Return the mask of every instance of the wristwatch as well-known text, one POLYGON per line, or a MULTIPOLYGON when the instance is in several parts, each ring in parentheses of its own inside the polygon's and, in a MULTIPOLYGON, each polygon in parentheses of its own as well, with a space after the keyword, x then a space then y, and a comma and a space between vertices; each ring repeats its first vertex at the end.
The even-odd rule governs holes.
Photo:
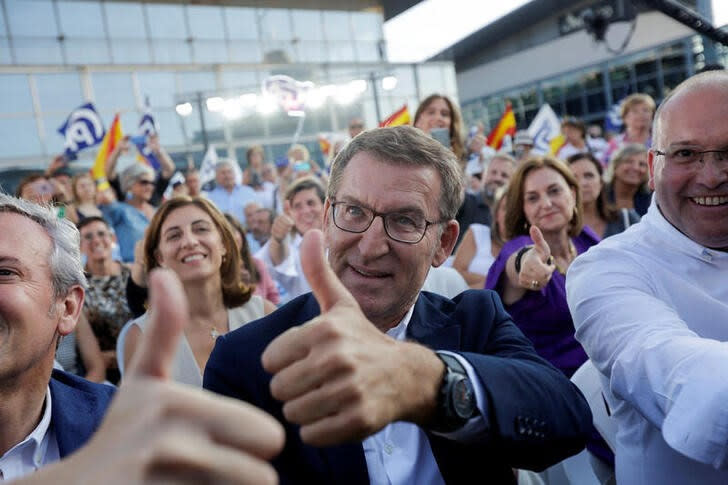
POLYGON ((446 353, 436 352, 436 354, 445 365, 445 372, 439 393, 435 419, 431 429, 438 432, 452 432, 462 427, 472 418, 479 414, 472 384, 464 367, 456 357, 446 353))

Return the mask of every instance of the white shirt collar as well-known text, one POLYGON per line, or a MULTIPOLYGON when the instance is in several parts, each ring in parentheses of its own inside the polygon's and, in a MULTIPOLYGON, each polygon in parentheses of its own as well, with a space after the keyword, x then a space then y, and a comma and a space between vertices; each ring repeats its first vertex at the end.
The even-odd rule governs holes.
POLYGON ((51 388, 47 387, 43 413, 40 421, 33 431, 23 440, 5 453, 0 459, 0 470, 8 470, 10 474, 6 473, 5 479, 10 479, 16 469, 23 471, 32 468, 36 470, 42 466, 45 462, 46 451, 49 443, 49 435, 52 410, 52 399, 50 389, 51 388))
POLYGON ((390 329, 385 333, 396 340, 400 340, 401 341, 405 339, 407 327, 410 321, 413 314, 414 306, 413 304, 408 311, 402 319, 396 326, 390 329))

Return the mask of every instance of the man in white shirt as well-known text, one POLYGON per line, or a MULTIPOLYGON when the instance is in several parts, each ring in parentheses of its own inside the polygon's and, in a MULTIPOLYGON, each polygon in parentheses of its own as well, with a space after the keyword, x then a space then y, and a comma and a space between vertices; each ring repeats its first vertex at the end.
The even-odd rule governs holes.
POLYGON ((272 277, 278 286, 282 304, 311 290, 302 269, 299 253, 299 248, 304 234, 312 229, 321 229, 325 194, 325 190, 322 184, 318 179, 311 177, 306 177, 297 180, 289 186, 285 194, 285 211, 276 217, 271 228, 271 236, 266 243, 255 255, 265 263, 272 277))
POLYGON ((238 220, 241 224, 246 225, 246 218, 244 208, 250 202, 259 202, 259 197, 253 188, 247 185, 243 185, 236 180, 236 174, 233 164, 238 163, 228 159, 219 160, 215 167, 215 188, 208 192, 204 192, 204 196, 214 203, 221 212, 230 214, 238 220))
POLYGON ((728 127, 724 122, 728 104, 728 72, 712 71, 687 79, 664 100, 654 118, 654 142, 649 154, 650 185, 655 191, 651 207, 639 224, 589 250, 572 264, 567 277, 568 302, 577 328, 576 336, 601 374, 604 394, 617 425, 616 474, 619 484, 691 483, 728 484, 728 151, 728 127))

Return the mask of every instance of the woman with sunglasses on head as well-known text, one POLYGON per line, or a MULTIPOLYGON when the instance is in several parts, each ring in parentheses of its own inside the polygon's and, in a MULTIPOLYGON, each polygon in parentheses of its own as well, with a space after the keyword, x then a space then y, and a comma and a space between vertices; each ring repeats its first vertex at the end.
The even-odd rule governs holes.
MULTIPOLYGON (((240 276, 241 262, 233 231, 221 212, 209 200, 199 197, 192 198, 183 196, 169 200, 162 205, 152 219, 144 244, 144 259, 147 272, 159 267, 167 268, 175 272, 182 284, 189 303, 190 319, 181 339, 175 360, 172 378, 177 381, 198 387, 202 387, 202 374, 217 337, 237 328, 248 322, 262 317, 275 309, 274 305, 253 293, 253 287, 242 283, 240 276)), ((126 336, 124 352, 124 361, 127 366, 140 341, 141 334, 146 327, 148 313, 134 321, 126 336)))

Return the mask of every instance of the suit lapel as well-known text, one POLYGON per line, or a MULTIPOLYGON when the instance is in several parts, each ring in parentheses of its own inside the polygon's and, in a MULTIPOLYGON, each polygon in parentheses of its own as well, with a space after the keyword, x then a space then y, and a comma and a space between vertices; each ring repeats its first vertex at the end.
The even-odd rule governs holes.
POLYGON ((460 345, 460 328, 446 315, 439 308, 434 305, 424 293, 420 293, 414 308, 413 314, 407 328, 407 338, 415 341, 433 349, 459 349, 460 345))
POLYGON ((320 449, 320 452, 325 465, 331 473, 331 483, 337 483, 349 485, 369 483, 368 470, 362 444, 360 443, 348 443, 342 445, 320 449))
POLYGON ((86 442, 98 426, 102 416, 103 411, 99 409, 98 396, 72 387, 52 377, 49 384, 52 396, 52 422, 59 448, 61 458, 73 452, 86 442))

